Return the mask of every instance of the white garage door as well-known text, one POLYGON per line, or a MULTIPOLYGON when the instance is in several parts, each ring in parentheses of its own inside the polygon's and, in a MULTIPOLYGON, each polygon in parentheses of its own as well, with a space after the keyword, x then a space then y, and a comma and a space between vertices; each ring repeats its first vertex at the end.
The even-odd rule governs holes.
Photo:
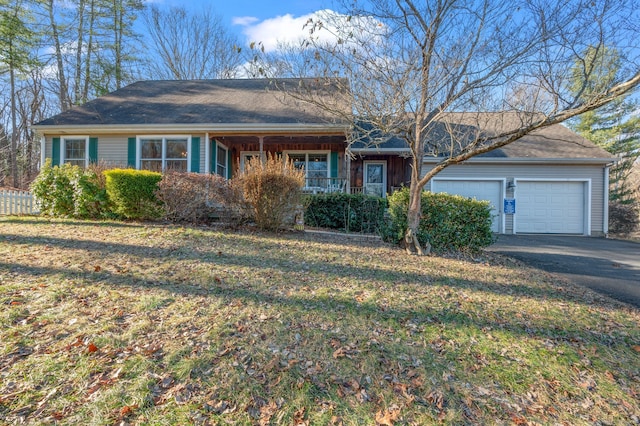
POLYGON ((542 182, 518 181, 516 191, 516 233, 581 234, 585 233, 585 182, 542 182))
POLYGON ((488 180, 441 180, 440 179, 432 181, 432 192, 436 193, 441 192, 472 198, 489 201, 492 207, 493 222, 492 223, 492 231, 497 233, 501 232, 501 225, 499 209, 502 199, 502 181, 488 180))

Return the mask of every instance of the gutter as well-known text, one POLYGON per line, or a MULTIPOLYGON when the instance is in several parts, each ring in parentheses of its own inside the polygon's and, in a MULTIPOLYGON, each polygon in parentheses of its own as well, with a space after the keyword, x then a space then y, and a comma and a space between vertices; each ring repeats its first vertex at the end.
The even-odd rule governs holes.
POLYGON ((349 148, 349 152, 356 154, 400 154, 411 153, 411 150, 408 148, 378 148, 372 147, 374 148, 349 148))
MULTIPOLYGON (((524 164, 538 164, 542 165, 555 164, 610 164, 613 160, 610 158, 542 158, 520 157, 496 157, 480 158, 476 157, 457 164, 457 165, 474 164, 511 164, 515 163, 524 164)), ((423 163, 436 164, 447 158, 429 157, 423 157, 423 163)))
POLYGON ((207 123, 184 124, 149 124, 127 125, 122 124, 82 125, 33 125, 32 129, 41 134, 112 134, 161 133, 171 132, 190 133, 214 133, 218 135, 227 135, 248 136, 270 134, 280 134, 284 132, 291 134, 328 135, 342 134, 348 130, 349 126, 334 124, 315 124, 303 123, 281 124, 207 123))

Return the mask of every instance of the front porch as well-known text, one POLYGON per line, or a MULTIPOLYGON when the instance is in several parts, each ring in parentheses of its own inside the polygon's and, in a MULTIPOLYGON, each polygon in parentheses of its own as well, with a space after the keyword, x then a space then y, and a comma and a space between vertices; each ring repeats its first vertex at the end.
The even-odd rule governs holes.
POLYGON ((207 134, 205 148, 205 170, 230 178, 238 174, 245 166, 245 162, 254 157, 264 157, 268 154, 278 155, 293 161, 296 167, 303 168, 306 172, 304 192, 310 194, 316 194, 340 192, 345 193, 361 193, 384 197, 395 189, 407 184, 410 178, 408 160, 395 154, 377 155, 353 155, 346 149, 347 145, 345 135, 221 135, 207 134))

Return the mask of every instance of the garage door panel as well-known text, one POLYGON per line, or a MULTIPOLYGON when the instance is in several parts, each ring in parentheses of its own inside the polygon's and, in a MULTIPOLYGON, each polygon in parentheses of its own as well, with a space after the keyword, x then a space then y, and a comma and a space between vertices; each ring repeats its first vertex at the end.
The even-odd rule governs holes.
POLYGON ((585 230, 585 182, 536 182, 518 181, 516 193, 517 206, 516 217, 516 233, 550 233, 583 234, 585 230))
POLYGON ((501 224, 500 209, 502 198, 502 181, 492 180, 434 180, 432 183, 432 192, 436 193, 441 192, 472 198, 489 201, 492 208, 492 214, 493 218, 492 227, 492 231, 497 233, 501 231, 501 224))

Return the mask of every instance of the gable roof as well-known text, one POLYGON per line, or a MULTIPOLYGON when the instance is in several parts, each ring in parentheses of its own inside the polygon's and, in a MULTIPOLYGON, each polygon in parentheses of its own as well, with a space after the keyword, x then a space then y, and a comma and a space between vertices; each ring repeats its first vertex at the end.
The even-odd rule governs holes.
MULTIPOLYGON (((503 147, 477 156, 467 161, 487 161, 503 159, 536 160, 576 160, 580 161, 591 160, 600 163, 606 163, 616 160, 613 156, 605 150, 561 124, 556 124, 536 130, 503 147)), ((448 154, 448 148, 451 144, 451 137, 450 132, 463 141, 473 139, 478 133, 490 136, 500 134, 506 130, 519 127, 522 123, 523 116, 510 112, 505 113, 450 113, 445 116, 446 122, 437 122, 430 131, 432 136, 425 149, 425 161, 438 161, 448 154)), ((409 151, 407 145, 401 138, 393 137, 375 147, 371 146, 371 140, 365 137, 363 141, 358 141, 351 145, 351 150, 355 152, 398 152, 409 151)))
POLYGON ((214 127, 227 124, 242 125, 290 126, 335 124, 344 127, 345 125, 316 106, 285 95, 287 87, 296 88, 303 84, 323 96, 335 97, 338 84, 326 84, 327 80, 303 79, 221 79, 217 80, 191 80, 141 81, 137 82, 37 123, 34 128, 42 130, 53 127, 91 127, 146 126, 197 125, 214 127))

